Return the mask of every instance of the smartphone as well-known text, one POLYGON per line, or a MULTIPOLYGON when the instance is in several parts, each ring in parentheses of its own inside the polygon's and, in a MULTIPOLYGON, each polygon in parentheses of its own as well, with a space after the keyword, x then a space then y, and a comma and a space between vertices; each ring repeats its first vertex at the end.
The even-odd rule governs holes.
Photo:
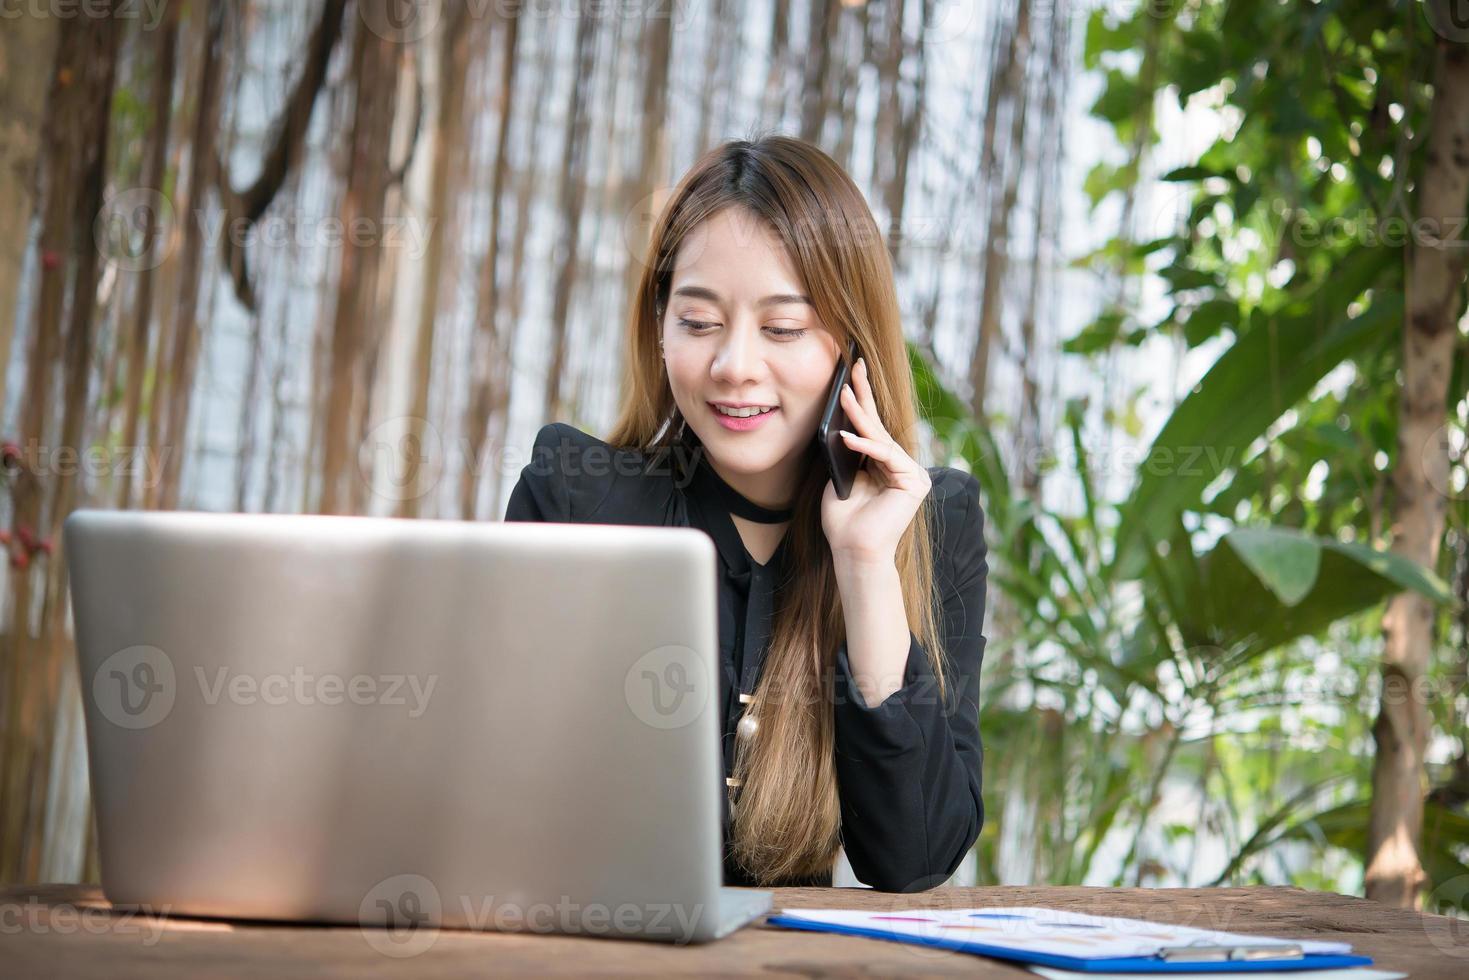
POLYGON ((839 361, 833 379, 826 405, 817 430, 817 440, 828 465, 832 482, 839 498, 844 500, 849 497, 858 471, 865 456, 849 446, 840 434, 841 430, 853 431, 840 399, 841 388, 849 381, 851 368, 859 356, 857 345, 854 340, 850 345, 846 361, 839 361))

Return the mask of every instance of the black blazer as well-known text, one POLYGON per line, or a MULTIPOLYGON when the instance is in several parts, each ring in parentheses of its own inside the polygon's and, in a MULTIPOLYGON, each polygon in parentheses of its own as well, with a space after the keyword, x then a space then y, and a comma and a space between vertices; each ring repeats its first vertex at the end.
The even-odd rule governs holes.
MULTIPOLYGON (((834 690, 835 760, 845 853, 857 877, 879 891, 917 892, 944 883, 975 843, 983 823, 981 742, 978 727, 979 674, 986 641, 982 631, 986 600, 987 552, 978 482, 970 473, 947 467, 930 467, 936 594, 942 600, 940 623, 947 655, 947 697, 941 704, 927 653, 911 634, 903 686, 876 707, 867 705, 851 677, 845 641, 838 648, 834 690)), ((732 771, 734 730, 740 714, 736 685, 751 691, 767 646, 772 594, 780 585, 784 542, 765 566, 752 561, 719 495, 733 492, 707 464, 685 465, 702 454, 682 452, 684 441, 660 458, 617 448, 566 423, 542 426, 507 507, 505 520, 696 527, 712 536, 721 558, 720 603, 721 679, 726 776, 732 771)), ((726 884, 753 885, 725 850, 726 884)), ((815 879, 781 884, 832 884, 829 872, 815 879)), ((728 848, 730 817, 726 798, 725 839, 728 848)))

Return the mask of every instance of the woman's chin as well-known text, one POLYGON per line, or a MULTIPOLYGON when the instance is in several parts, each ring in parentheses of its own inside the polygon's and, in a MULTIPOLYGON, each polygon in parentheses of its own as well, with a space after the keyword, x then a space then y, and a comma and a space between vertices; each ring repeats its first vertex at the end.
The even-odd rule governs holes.
POLYGON ((785 440, 762 435, 752 438, 754 434, 727 431, 715 422, 712 426, 695 430, 700 440, 711 452, 723 468, 730 472, 749 475, 763 473, 779 462, 785 455, 785 440))

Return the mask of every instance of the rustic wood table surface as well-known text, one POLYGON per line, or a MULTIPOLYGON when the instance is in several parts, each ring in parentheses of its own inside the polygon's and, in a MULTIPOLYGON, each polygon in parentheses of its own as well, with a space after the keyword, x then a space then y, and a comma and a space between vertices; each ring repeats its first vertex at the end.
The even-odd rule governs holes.
MULTIPOLYGON (((787 930, 758 921, 723 940, 701 945, 676 945, 593 937, 435 930, 418 938, 412 955, 388 955, 381 933, 371 936, 355 927, 303 926, 146 916, 110 908, 94 887, 56 885, 0 888, 0 978, 126 978, 427 977, 437 978, 534 974, 760 975, 770 977, 883 976, 1032 977, 1016 966, 978 956, 859 937, 787 930)), ((1042 906, 1251 933, 1349 942, 1381 967, 1426 980, 1469 979, 1469 922, 1386 907, 1359 898, 1280 887, 1200 889, 1110 889, 1075 887, 942 888, 915 894, 878 893, 868 889, 776 889, 774 908, 940 909, 991 906, 1042 906)))

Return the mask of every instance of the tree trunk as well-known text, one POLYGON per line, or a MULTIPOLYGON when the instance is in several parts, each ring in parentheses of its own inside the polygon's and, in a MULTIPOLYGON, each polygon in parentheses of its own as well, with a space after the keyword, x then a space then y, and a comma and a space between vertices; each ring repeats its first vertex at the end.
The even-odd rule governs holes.
MULTIPOLYGON (((1434 569, 1445 523, 1448 471, 1446 394, 1458 332, 1465 276, 1463 241, 1438 237, 1460 235, 1469 198, 1469 45, 1439 38, 1434 71, 1433 95, 1415 233, 1408 257, 1398 444, 1393 470, 1392 551, 1434 569)), ((1420 688, 1432 651, 1434 611, 1428 599, 1406 591, 1391 598, 1385 613, 1381 703, 1373 731, 1376 748, 1367 848, 1366 893, 1369 898, 1400 907, 1416 907, 1425 878, 1419 848, 1422 836, 1425 783, 1424 762, 1430 719, 1420 688)))
MULTIPOLYGON (((896 87, 893 91, 890 110, 893 129, 891 147, 892 167, 883 188, 889 224, 887 235, 890 254, 896 264, 902 263, 903 224, 906 208, 908 175, 913 153, 919 144, 927 90, 927 59, 925 45, 916 45, 914 75, 910 105, 904 110, 896 87)), ((889 56, 898 59, 890 66, 896 82, 901 76, 901 64, 905 54, 901 25, 903 18, 902 7, 899 3, 896 15, 897 19, 892 42, 898 50, 889 56)), ((934 0, 922 0, 920 11, 919 38, 923 36, 932 20, 934 0)))
POLYGON ((810 48, 803 85, 802 113, 799 133, 803 140, 822 146, 822 135, 830 103, 831 46, 834 41, 841 7, 837 0, 809 0, 808 44, 810 48))
MULTIPOLYGON (((382 312, 367 323, 361 360, 362 391, 355 401, 357 417, 352 426, 352 454, 346 462, 357 477, 348 482, 349 493, 345 505, 352 514, 370 514, 370 498, 373 494, 392 496, 395 492, 378 483, 384 475, 373 466, 366 437, 371 430, 375 411, 381 411, 377 391, 397 373, 383 351, 393 338, 404 336, 416 325, 412 303, 404 302, 418 288, 413 275, 399 279, 406 249, 394 246, 392 238, 405 221, 423 219, 413 209, 424 193, 421 185, 412 196, 406 184, 421 137, 425 101, 421 44, 401 44, 392 96, 396 105, 383 149, 387 170, 377 248, 377 269, 373 277, 372 308, 382 312), (412 111, 403 111, 411 98, 412 111)), ((414 178, 422 185, 422 167, 414 178)))
MULTIPOLYGON (((120 446, 133 447, 137 442, 152 319, 156 256, 160 255, 158 236, 168 230, 160 227, 158 208, 150 207, 146 211, 141 267, 138 271, 131 320, 131 335, 126 358, 123 404, 123 421, 120 446)), ((161 196, 166 172, 168 140, 171 129, 174 84, 176 75, 179 3, 170 3, 165 22, 159 28, 153 65, 152 104, 148 142, 140 186, 161 196)), ((133 482, 131 475, 122 475, 117 479, 115 505, 122 510, 130 507, 133 482)))
MULTIPOLYGON (((386 314, 378 302, 378 275, 381 262, 386 199, 391 176, 387 153, 397 107, 402 45, 367 29, 365 21, 358 20, 354 42, 352 77, 357 81, 348 173, 341 206, 342 228, 373 228, 366 241, 349 234, 342 244, 336 307, 332 325, 325 427, 322 436, 321 484, 317 510, 325 515, 351 511, 355 492, 348 482, 357 474, 357 452, 363 433, 359 431, 371 375, 368 353, 372 346, 370 334, 386 314)), ((385 3, 389 0, 364 0, 371 3, 385 3)))
POLYGON ((902 27, 904 0, 882 0, 881 19, 872 23, 873 32, 881 38, 880 54, 877 58, 878 87, 877 106, 874 122, 871 184, 875 193, 881 196, 887 211, 887 238, 890 255, 896 266, 901 244, 894 208, 901 210, 901 191, 895 186, 898 161, 894 152, 902 109, 899 87, 901 66, 904 52, 902 27))
POLYGON ((578 19, 576 38, 576 67, 566 125, 565 149, 561 163, 558 209, 561 219, 557 248, 553 257, 557 270, 553 291, 551 316, 552 354, 548 368, 543 417, 549 421, 558 419, 563 413, 563 377, 567 368, 569 317, 572 296, 579 269, 579 235, 586 190, 586 138, 590 121, 589 94, 595 69, 598 17, 584 12, 578 19))
MULTIPOLYGON (((1020 172, 1022 168, 1028 93, 1031 35, 1030 24, 1031 0, 1018 0, 1013 31, 1010 37, 999 96, 1008 101, 1011 126, 1003 160, 993 153, 987 155, 989 164, 986 183, 990 196, 978 333, 970 373, 970 410, 977 419, 983 416, 990 357, 1001 328, 1003 293, 1009 256, 1011 221, 1017 197, 1020 172), (1006 178, 999 182, 994 176, 1001 165, 1006 178)), ((992 113, 985 123, 987 138, 995 122, 992 113)), ((989 106, 996 107, 1000 100, 991 96, 989 106)))
MULTIPOLYGON (((543 113, 532 113, 529 134, 526 144, 528 161, 518 176, 515 197, 517 201, 514 244, 511 250, 507 323, 508 327, 506 373, 491 413, 492 429, 490 437, 493 445, 503 445, 508 426, 508 410, 515 377, 510 368, 513 363, 514 342, 523 307, 526 276, 526 248, 529 236, 530 211, 538 186, 539 161, 537 151, 542 142, 541 137, 543 113)), ((555 44, 543 42, 537 51, 532 78, 547 78, 555 61, 555 44)), ((504 471, 499 464, 491 468, 495 506, 503 514, 501 503, 501 479, 504 471)), ((655 18, 666 25, 668 17, 655 18)))
POLYGON ((448 203, 460 186, 466 85, 471 37, 465 29, 468 9, 464 0, 445 0, 445 26, 439 40, 437 64, 437 107, 432 140, 428 218, 432 230, 423 263, 423 287, 420 295, 411 375, 409 381, 409 406, 401 460, 395 459, 392 465, 404 467, 398 476, 401 490, 397 508, 398 517, 419 517, 428 488, 419 486, 425 477, 419 465, 426 461, 422 449, 429 429, 429 391, 433 376, 436 330, 443 276, 445 245, 457 232, 459 226, 448 203))
POLYGON ((505 21, 499 88, 495 107, 498 129, 490 193, 490 219, 477 296, 469 369, 472 381, 465 416, 465 434, 468 448, 461 472, 459 514, 465 520, 475 519, 483 450, 490 421, 509 379, 508 365, 513 353, 509 325, 501 318, 498 274, 501 264, 499 243, 504 222, 503 203, 510 170, 512 126, 515 111, 518 41, 523 12, 513 7, 505 21))
POLYGON ((1042 92, 1039 123, 1028 127, 1040 137, 1038 179, 1034 196, 1035 217, 1026 303, 1022 312, 1019 351, 1021 382, 1016 459, 1020 466, 1020 484, 1027 498, 1040 505, 1042 468, 1032 461, 1039 460, 1046 441, 1041 418, 1041 390, 1037 373, 1045 358, 1039 355, 1044 348, 1037 346, 1037 326, 1042 300, 1042 284, 1051 282, 1045 263, 1059 235, 1060 202, 1062 195, 1060 176, 1063 153, 1064 126, 1058 116, 1069 81, 1068 51, 1070 12, 1062 0, 1050 10, 1049 24, 1036 35, 1047 40, 1047 66, 1039 82, 1042 92))
MULTIPOLYGON (((627 241, 628 248, 637 261, 628 262, 623 285, 623 295, 632 300, 658 208, 662 205, 662 195, 655 192, 664 181, 668 165, 669 134, 666 122, 669 110, 668 84, 672 50, 671 17, 659 16, 652 19, 644 40, 643 57, 641 111, 638 121, 641 128, 639 156, 630 171, 634 176, 628 183, 628 197, 620 213, 629 214, 637 208, 636 219, 627 241)), ((782 5, 776 4, 778 22, 782 5)))
MULTIPOLYGON (((789 19, 792 15, 793 5, 782 3, 773 3, 766 77, 763 96, 763 118, 770 120, 778 126, 783 125, 786 107, 786 81, 789 70, 789 19)), ((660 18, 665 21, 669 18, 660 18)))
MULTIPOLYGON (((95 138, 80 185, 75 236, 77 261, 67 326, 63 364, 64 384, 59 446, 74 448, 78 455, 86 450, 86 426, 92 406, 89 395, 97 328, 96 307, 99 250, 82 244, 102 208, 110 130, 110 98, 115 76, 118 33, 114 32, 98 67, 98 91, 106 94, 95 116, 95 138)), ((69 666, 71 649, 66 625, 68 578, 66 574, 61 525, 76 506, 79 492, 76 468, 59 468, 54 478, 47 536, 54 549, 40 568, 44 583, 39 643, 38 684, 27 694, 40 716, 36 729, 38 737, 31 774, 32 794, 30 805, 32 828, 28 835, 25 880, 38 880, 47 832, 52 823, 46 817, 57 725, 62 707, 60 700, 62 671, 69 666)))
MULTIPOLYGON (((18 435, 22 447, 45 446, 51 433, 53 374, 65 366, 70 394, 79 358, 91 351, 77 349, 90 336, 92 303, 96 290, 97 251, 92 227, 99 207, 120 22, 108 12, 101 16, 85 17, 62 33, 51 78, 43 133, 39 280, 18 435), (70 325, 63 336, 63 314, 71 310, 70 325)), ((3 661, 7 689, 0 785, 4 806, 0 851, 0 881, 32 881, 40 853, 42 816, 48 772, 44 766, 54 699, 46 700, 53 661, 46 626, 46 574, 42 575, 40 620, 34 637, 35 570, 53 559, 19 540, 10 558, 11 606, 3 661)), ((11 490, 16 539, 36 540, 46 525, 44 475, 23 464, 14 476, 11 490)), ((77 438, 73 422, 64 434, 77 438)))
POLYGON ((221 2, 207 5, 202 74, 192 140, 187 207, 180 212, 184 217, 179 292, 167 372, 167 405, 154 401, 153 412, 166 412, 162 449, 166 454, 162 480, 151 495, 149 505, 171 510, 177 508, 198 353, 202 334, 197 318, 203 268, 203 254, 208 247, 200 219, 210 190, 214 185, 215 149, 222 89, 223 35, 226 20, 233 14, 233 3, 221 2))
POLYGON ((35 166, 42 140, 41 123, 57 45, 59 19, 45 14, 9 20, 0 35, 0 226, 11 230, 0 238, 0 410, 4 406, 18 295, 18 282, 29 237, 26 233, 34 210, 35 166))
POLYGON ((176 179, 165 185, 176 189, 167 199, 176 219, 162 230, 165 237, 160 241, 161 260, 153 273, 156 300, 150 315, 154 317, 151 371, 145 370, 140 442, 144 443, 159 476, 141 488, 135 502, 146 508, 158 507, 164 464, 173 451, 165 445, 169 386, 168 363, 177 333, 176 310, 181 268, 184 264, 182 243, 192 211, 183 186, 183 158, 189 142, 193 115, 198 112, 198 100, 190 94, 199 92, 212 55, 205 42, 209 34, 208 20, 197 7, 179 11, 181 60, 175 70, 183 72, 183 102, 194 104, 193 112, 173 111, 167 139, 165 173, 176 175, 176 179), (196 60, 193 51, 201 52, 196 60))
MULTIPOLYGON (((308 128, 319 94, 323 90, 332 55, 341 37, 347 0, 324 0, 320 15, 304 48, 302 69, 271 128, 271 139, 263 153, 258 174, 246 188, 237 191, 222 162, 216 166, 227 223, 240 222, 242 231, 258 222, 273 202, 302 153, 308 128)), ((219 243, 221 260, 233 283, 238 300, 253 313, 256 309, 256 300, 246 254, 236 247, 232 236, 226 234, 219 243)))
POLYGON ((838 107, 838 131, 831 155, 849 174, 852 170, 855 133, 858 128, 857 97, 860 87, 859 80, 860 70, 867 62, 869 8, 864 4, 838 20, 838 34, 842 57, 841 92, 838 107))
POLYGON ((704 153, 723 132, 716 122, 715 100, 717 95, 724 95, 722 109, 727 108, 730 65, 737 52, 738 26, 732 19, 729 0, 715 0, 713 9, 710 13, 708 31, 705 41, 705 49, 711 68, 699 96, 698 129, 694 145, 696 153, 704 153))

